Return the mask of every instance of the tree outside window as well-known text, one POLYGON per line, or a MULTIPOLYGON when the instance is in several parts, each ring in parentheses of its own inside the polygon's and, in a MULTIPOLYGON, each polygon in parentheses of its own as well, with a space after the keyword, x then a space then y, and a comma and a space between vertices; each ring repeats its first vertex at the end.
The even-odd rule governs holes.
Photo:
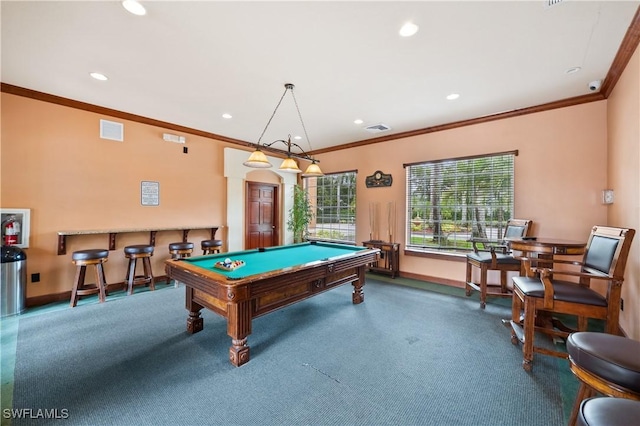
POLYGON ((508 220, 513 217, 514 197, 514 161, 517 151, 505 153, 493 154, 482 156, 443 160, 406 165, 407 205, 407 236, 406 247, 410 249, 443 252, 459 252, 471 250, 470 238, 483 238, 493 240, 500 240, 508 220))
POLYGON ((314 219, 308 227, 308 239, 355 243, 356 185, 356 171, 350 171, 324 175, 320 177, 309 177, 303 179, 305 189, 309 195, 314 213, 314 219))

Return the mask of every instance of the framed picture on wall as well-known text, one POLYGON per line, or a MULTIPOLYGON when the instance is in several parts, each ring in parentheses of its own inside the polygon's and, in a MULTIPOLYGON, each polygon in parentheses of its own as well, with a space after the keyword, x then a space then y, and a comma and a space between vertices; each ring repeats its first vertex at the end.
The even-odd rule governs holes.
POLYGON ((141 204, 144 206, 159 206, 159 182, 155 181, 141 181, 141 204))

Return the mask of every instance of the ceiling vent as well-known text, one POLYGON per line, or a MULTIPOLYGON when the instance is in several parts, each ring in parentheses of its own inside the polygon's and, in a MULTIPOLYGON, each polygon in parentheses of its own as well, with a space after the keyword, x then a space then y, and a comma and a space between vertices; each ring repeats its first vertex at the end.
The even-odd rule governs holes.
POLYGON ((372 125, 364 128, 369 132, 372 133, 378 133, 390 130, 390 126, 388 126, 384 124, 378 124, 376 125, 372 125))

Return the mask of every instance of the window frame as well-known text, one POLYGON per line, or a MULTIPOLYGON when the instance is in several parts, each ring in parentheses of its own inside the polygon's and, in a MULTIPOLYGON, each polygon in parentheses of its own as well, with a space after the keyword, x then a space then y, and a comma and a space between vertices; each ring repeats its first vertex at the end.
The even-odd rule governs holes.
POLYGON ((471 238, 485 238, 491 240, 499 240, 508 220, 514 217, 515 199, 515 166, 518 150, 402 164, 406 170, 405 177, 406 204, 405 209, 405 250, 421 255, 464 255, 472 250, 471 238), (442 214, 446 209, 436 209, 427 203, 431 201, 430 194, 446 208, 447 214, 442 214), (453 189, 437 191, 436 185, 448 186, 453 189), (416 172, 422 172, 426 177, 422 180, 417 180, 416 172), (439 199, 435 194, 442 195, 444 192, 447 196, 439 199), (420 218, 419 212, 428 213, 420 218), (487 169, 478 167, 492 165, 487 169), (426 166, 421 170, 416 168, 420 166, 426 166), (468 182, 478 182, 477 186, 468 182), (434 231, 439 237, 434 239, 434 231), (417 193, 421 200, 415 199, 417 193), (433 176, 440 170, 438 177, 433 176))
MULTIPOLYGON (((357 228, 356 220, 357 194, 357 170, 346 170, 337 172, 327 173, 319 177, 303 177, 303 188, 309 195, 314 215, 312 222, 308 225, 307 230, 308 239, 316 241, 326 241, 354 245, 356 244, 357 228), (319 203, 318 186, 318 182, 324 179, 339 176, 347 175, 352 174, 352 181, 347 193, 347 206, 340 209, 338 203, 334 204, 328 203, 319 203), (335 211, 338 218, 342 217, 337 223, 324 223, 325 220, 329 219, 328 215, 318 215, 319 211, 325 210, 330 211, 335 211), (343 217, 347 212, 346 218, 343 217)), ((335 195, 343 199, 345 195, 339 190, 335 195)))

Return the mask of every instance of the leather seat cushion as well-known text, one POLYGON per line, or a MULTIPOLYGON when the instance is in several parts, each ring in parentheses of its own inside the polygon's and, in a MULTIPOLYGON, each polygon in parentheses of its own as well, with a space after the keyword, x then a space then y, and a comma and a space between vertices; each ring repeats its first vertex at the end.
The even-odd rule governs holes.
POLYGON ((72 260, 92 260, 106 258, 108 257, 109 251, 105 249, 89 249, 73 252, 72 256, 72 260))
POLYGON ((201 243, 201 247, 218 247, 222 246, 222 240, 203 240, 201 243))
MULTIPOLYGON (((492 258, 491 253, 487 252, 480 252, 476 253, 475 252, 467 254, 467 259, 475 261, 479 263, 492 263, 492 258)), ((515 258, 509 254, 496 253, 496 262, 499 264, 520 265, 520 260, 515 258)))
POLYGON ((127 254, 140 254, 147 253, 152 254, 154 251, 154 246, 150 245, 133 245, 131 246, 126 246, 124 249, 124 253, 127 254))
POLYGON ((569 335, 566 344, 567 350, 573 363, 597 376, 635 392, 640 393, 640 341, 638 341, 620 336, 595 332, 577 332, 569 335))
POLYGON ((581 426, 627 426, 637 424, 640 417, 640 401, 629 400, 622 398, 602 397, 588 398, 581 403, 577 418, 576 425, 581 426))
POLYGON ((169 250, 187 250, 192 249, 194 248, 194 244, 190 242, 185 242, 187 243, 173 243, 169 244, 169 250))
MULTIPOLYGON (((607 301, 605 297, 590 288, 580 286, 572 282, 556 280, 552 280, 554 291, 554 300, 598 306, 607 307, 607 301)), ((513 277, 514 287, 518 288, 526 295, 530 297, 544 298, 544 288, 540 279, 535 277, 525 277, 519 276, 513 277)))

